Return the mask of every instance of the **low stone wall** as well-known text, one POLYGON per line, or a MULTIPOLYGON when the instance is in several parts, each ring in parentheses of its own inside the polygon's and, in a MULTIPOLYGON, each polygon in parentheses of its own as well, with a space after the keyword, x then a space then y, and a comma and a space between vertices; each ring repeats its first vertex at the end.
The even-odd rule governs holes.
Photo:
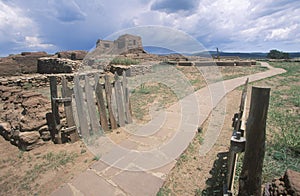
POLYGON ((131 77, 139 75, 142 75, 153 72, 152 71, 152 65, 146 65, 142 64, 144 65, 128 65, 130 66, 122 65, 111 65, 110 71, 113 73, 117 72, 119 75, 122 74, 123 71, 125 71, 127 77, 131 77))
POLYGON ((194 66, 195 65, 194 62, 188 61, 181 61, 177 62, 177 65, 180 66, 194 66))
POLYGON ((57 79, 58 83, 60 83, 63 76, 70 82, 72 82, 74 77, 74 75, 72 74, 51 74, 47 75, 43 74, 35 74, 33 75, 26 75, 18 76, 4 77, 0 78, 0 85, 10 87, 21 87, 22 89, 26 88, 39 87, 45 87, 50 85, 50 76, 58 76, 57 79))
POLYGON ((217 66, 235 66, 236 65, 234 61, 217 61, 215 62, 217 66))
POLYGON ((37 62, 39 58, 44 57, 49 57, 50 55, 44 52, 22 52, 21 54, 13 55, 11 55, 7 57, 0 58, 0 76, 7 76, 18 75, 26 73, 26 74, 31 73, 36 73, 37 71, 37 62))
POLYGON ((198 62, 194 62, 195 66, 216 66, 214 65, 221 66, 247 66, 256 65, 256 61, 202 61, 198 62))
POLYGON ((236 66, 251 66, 252 64, 252 62, 250 61, 237 61, 235 62, 236 66))
POLYGON ((51 105, 49 100, 45 97, 38 93, 31 91, 25 91, 20 88, 0 86, 1 107, 0 120, 0 134, 7 140, 18 147, 23 150, 30 150, 34 148, 43 144, 51 139, 46 120, 46 113, 51 111, 51 105))
POLYGON ((78 70, 81 63, 81 61, 74 61, 69 59, 50 57, 45 57, 47 58, 42 58, 38 59, 37 70, 38 73, 44 74, 63 73, 72 73, 78 70))
POLYGON ((153 72, 152 71, 152 65, 132 65, 129 67, 131 68, 126 71, 126 76, 130 77, 139 75, 143 75, 149 73, 153 72))
POLYGON ((55 54, 59 57, 57 58, 63 58, 73 60, 83 60, 85 56, 86 56, 88 52, 83 50, 74 50, 72 51, 64 51, 58 52, 55 54))

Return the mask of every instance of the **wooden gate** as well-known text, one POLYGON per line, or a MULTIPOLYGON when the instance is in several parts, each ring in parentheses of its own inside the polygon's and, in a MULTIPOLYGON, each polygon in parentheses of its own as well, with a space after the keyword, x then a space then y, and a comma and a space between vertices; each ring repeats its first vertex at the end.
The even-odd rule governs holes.
POLYGON ((57 84, 57 80, 56 76, 50 76, 50 82, 52 112, 47 114, 47 121, 52 138, 55 143, 61 143, 67 140, 73 142, 78 140, 79 136, 85 138, 95 134, 99 135, 103 135, 104 131, 108 131, 132 123, 131 110, 129 99, 129 90, 127 84, 127 79, 124 71, 121 76, 115 73, 114 77, 110 77, 108 74, 102 75, 98 73, 80 74, 74 76, 74 81, 73 88, 68 87, 68 83, 63 76, 61 80, 62 88, 61 93, 61 97, 58 97, 57 84), (64 104, 64 112, 66 119, 66 124, 61 123, 59 109, 60 104, 64 104))

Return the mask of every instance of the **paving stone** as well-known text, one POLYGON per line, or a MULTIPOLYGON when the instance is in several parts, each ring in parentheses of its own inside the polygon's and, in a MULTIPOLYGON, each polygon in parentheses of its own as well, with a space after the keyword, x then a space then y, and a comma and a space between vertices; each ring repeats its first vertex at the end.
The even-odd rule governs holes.
POLYGON ((99 172, 100 172, 108 168, 109 167, 111 167, 109 165, 101 160, 98 161, 91 166, 90 168, 98 171, 99 172))
POLYGON ((161 148, 160 149, 162 152, 166 154, 166 156, 174 158, 180 157, 179 156, 188 146, 190 142, 193 138, 195 134, 195 132, 184 132, 180 131, 182 132, 177 132, 175 136, 165 145, 161 148))
POLYGON ((176 161, 174 160, 170 162, 169 163, 164 165, 164 166, 151 170, 149 172, 158 177, 164 180, 166 180, 166 178, 169 172, 173 169, 176 164, 176 161))
POLYGON ((151 174, 144 172, 134 172, 126 171, 116 176, 112 179, 113 181, 114 182, 129 194, 135 196, 151 196, 156 195, 163 183, 163 180, 151 174))
POLYGON ((88 196, 110 195, 116 195, 116 193, 120 193, 120 190, 110 184, 102 178, 94 173, 93 171, 89 170, 86 171, 75 178, 71 183, 77 189, 85 195, 88 196))

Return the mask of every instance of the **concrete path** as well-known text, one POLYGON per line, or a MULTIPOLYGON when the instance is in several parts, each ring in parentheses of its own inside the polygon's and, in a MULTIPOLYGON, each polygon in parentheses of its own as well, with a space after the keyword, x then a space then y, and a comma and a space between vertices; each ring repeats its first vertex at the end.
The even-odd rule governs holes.
MULTIPOLYGON (((135 130, 135 132, 126 137, 120 139, 119 143, 114 143, 107 137, 96 138, 92 145, 88 148, 95 154, 101 156, 99 161, 69 182, 63 185, 51 194, 57 196, 79 195, 94 196, 102 195, 106 196, 115 195, 134 195, 132 196, 156 195, 165 180, 167 175, 176 163, 176 160, 187 147, 194 137, 198 128, 212 112, 213 119, 212 124, 213 129, 208 129, 207 133, 204 138, 204 142, 199 152, 200 156, 205 155, 213 146, 221 130, 225 115, 225 110, 226 103, 224 103, 224 109, 214 109, 220 102, 225 95, 239 86, 244 84, 248 77, 250 82, 280 74, 286 70, 274 68, 263 62, 262 65, 268 67, 268 71, 211 84, 190 95, 185 97, 177 103, 171 106, 165 111, 155 115, 152 120, 146 125, 135 130)), ((126 127, 124 131, 130 132, 130 127, 126 127)))

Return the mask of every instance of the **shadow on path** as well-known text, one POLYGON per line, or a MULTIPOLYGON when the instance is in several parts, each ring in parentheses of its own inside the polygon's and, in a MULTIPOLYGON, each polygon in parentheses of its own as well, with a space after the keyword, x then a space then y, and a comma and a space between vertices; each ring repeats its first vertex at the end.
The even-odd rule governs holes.
POLYGON ((228 152, 221 152, 217 154, 217 158, 214 162, 213 167, 210 171, 211 176, 206 182, 207 188, 202 191, 202 195, 207 196, 216 196, 223 195, 223 186, 226 181, 227 165, 227 158, 228 152))

